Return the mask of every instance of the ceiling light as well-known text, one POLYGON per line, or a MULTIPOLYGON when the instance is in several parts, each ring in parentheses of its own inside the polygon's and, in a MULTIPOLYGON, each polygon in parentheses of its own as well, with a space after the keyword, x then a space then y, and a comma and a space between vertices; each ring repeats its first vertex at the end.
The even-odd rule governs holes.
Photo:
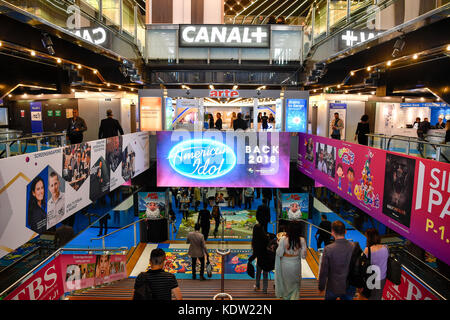
POLYGON ((59 58, 57 60, 58 65, 59 64, 63 61, 59 58))
POLYGON ((86 91, 85 89, 85 93, 88 93, 87 89, 86 91))
POLYGON ((414 60, 418 59, 418 55, 416 54, 414 54, 413 57, 414 60))
MULTIPOLYGON (((450 45, 447 45, 446 50, 449 51, 450 51, 450 45)), ((0 44, 1 46, 1 41, 0 44)))
POLYGON ((93 70, 93 73, 96 74, 97 74, 97 70, 93 70))
POLYGON ((131 88, 131 91, 134 91, 134 88, 131 88))
POLYGON ((361 92, 358 92, 358 95, 361 95, 361 92))
POLYGON ((10 98, 13 96, 10 94, 7 96, 10 98))
POLYGON ((119 85, 118 88, 121 89, 121 85, 119 85))
POLYGON ((352 76, 355 74, 354 71, 351 71, 350 74, 352 76))
POLYGON ((369 66, 368 68, 367 66, 367 71, 371 71, 372 68, 369 66))
POLYGON ((110 83, 107 83, 107 86, 110 87, 110 83))
POLYGON ((31 52, 31 56, 35 56, 36 54, 36 52, 32 50, 31 52))
POLYGON ((101 88, 97 89, 101 92, 103 90, 101 88))
POLYGON ((375 93, 375 91, 372 91, 371 94, 374 95, 375 93))
POLYGON ((316 92, 316 89, 314 89, 313 92, 316 92))
POLYGON ((72 92, 75 92, 75 89, 71 89, 72 92))
POLYGON ((341 85, 337 85, 337 88, 341 88, 341 85))
POLYGON ((392 61, 389 60, 387 63, 387 66, 391 66, 392 65, 392 61))
POLYGON ((348 90, 345 90, 345 93, 348 93, 348 90))
POLYGON ((77 68, 80 69, 82 68, 81 65, 78 65, 77 68))
POLYGON ((0 40, 0 48, 2 46, 2 42, 0 40))
POLYGON ((25 94, 22 96, 27 97, 27 93, 23 93, 25 94))

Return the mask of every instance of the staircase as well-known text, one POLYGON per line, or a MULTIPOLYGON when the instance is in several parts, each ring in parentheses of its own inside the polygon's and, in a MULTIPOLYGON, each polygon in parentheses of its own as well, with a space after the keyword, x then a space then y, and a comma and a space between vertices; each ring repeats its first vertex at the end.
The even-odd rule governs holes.
MULTIPOLYGON (((104 286, 73 293, 66 298, 69 300, 132 300, 135 278, 127 278, 104 286)), ((274 284, 274 280, 269 280, 269 287, 267 295, 261 291, 253 291, 254 280, 225 280, 225 292, 231 295, 234 300, 279 300, 275 295, 274 284)), ((220 280, 213 279, 209 279, 205 281, 185 279, 179 279, 178 282, 184 300, 211 300, 216 294, 220 292, 220 280)), ((302 279, 301 283, 300 300, 323 300, 324 295, 319 293, 318 288, 318 281, 315 279, 302 279)))

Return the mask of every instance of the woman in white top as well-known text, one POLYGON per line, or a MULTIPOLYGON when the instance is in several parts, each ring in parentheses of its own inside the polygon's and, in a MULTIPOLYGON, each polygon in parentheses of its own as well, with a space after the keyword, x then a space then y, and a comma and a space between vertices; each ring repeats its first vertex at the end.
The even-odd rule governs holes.
POLYGON ((301 236, 302 230, 301 222, 293 221, 288 224, 286 235, 280 238, 276 252, 275 267, 275 274, 276 296, 285 300, 298 300, 299 296, 301 280, 301 259, 306 259, 306 240, 301 236))

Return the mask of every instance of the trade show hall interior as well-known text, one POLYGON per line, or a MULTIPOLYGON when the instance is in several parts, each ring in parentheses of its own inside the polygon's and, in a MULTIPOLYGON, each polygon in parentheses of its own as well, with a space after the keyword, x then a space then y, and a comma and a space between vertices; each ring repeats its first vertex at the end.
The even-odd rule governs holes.
MULTIPOLYGON (((0 279, 0 300, 133 300, 136 277, 150 269, 150 253, 157 248, 165 250, 164 270, 175 276, 184 300, 285 300, 276 286, 282 275, 274 249, 265 248, 275 263, 261 275, 261 288, 251 269, 259 270, 254 248, 259 229, 275 243, 296 228, 304 241, 304 255, 297 266, 299 287, 292 300, 325 300, 325 292, 318 290, 324 247, 337 242, 330 226, 341 222, 346 228, 345 238, 358 244, 362 250, 373 244, 367 235, 374 230, 401 270, 401 281, 395 284, 389 275, 378 298, 385 300, 446 300, 450 298, 450 124, 449 92, 450 48, 449 23, 450 1, 438 0, 122 0, 0 1, 0 279), (208 256, 204 274, 199 276, 200 259, 192 260, 192 239, 199 225, 208 256), (41 290, 33 290, 33 283, 55 279, 41 290), (266 289, 262 275, 269 277, 266 289)), ((368 299, 359 289, 350 295, 356 300, 368 299)))

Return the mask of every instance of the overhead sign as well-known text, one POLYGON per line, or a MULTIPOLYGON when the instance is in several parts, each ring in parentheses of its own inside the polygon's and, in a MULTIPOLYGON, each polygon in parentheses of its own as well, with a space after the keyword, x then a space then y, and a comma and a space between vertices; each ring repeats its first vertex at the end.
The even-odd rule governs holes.
POLYGON ((209 97, 214 98, 235 98, 239 97, 239 92, 236 90, 232 90, 227 89, 223 90, 210 90, 210 92, 209 97))
POLYGON ((429 103, 431 102, 427 102, 423 103, 400 103, 400 107, 437 107, 439 108, 446 107, 450 106, 446 103, 442 102, 437 102, 429 103))
POLYGON ((377 32, 365 30, 346 30, 341 36, 340 47, 345 48, 352 47, 355 45, 360 44, 373 38, 381 33, 382 32, 377 32))
POLYGON ((180 25, 180 30, 179 47, 238 47, 261 48, 268 48, 270 45, 270 30, 269 26, 243 26, 211 25, 180 25))

